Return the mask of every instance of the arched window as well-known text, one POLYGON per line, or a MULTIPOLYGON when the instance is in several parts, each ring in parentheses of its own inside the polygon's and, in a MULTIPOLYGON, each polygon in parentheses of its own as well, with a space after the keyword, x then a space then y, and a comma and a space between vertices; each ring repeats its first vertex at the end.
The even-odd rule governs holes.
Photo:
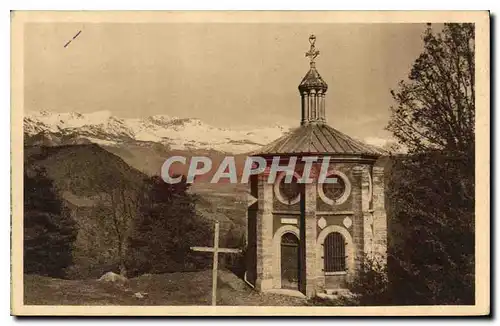
POLYGON ((340 272, 345 272, 346 270, 345 238, 339 233, 337 232, 332 232, 325 238, 324 245, 324 255, 325 265, 324 271, 325 273, 340 272))

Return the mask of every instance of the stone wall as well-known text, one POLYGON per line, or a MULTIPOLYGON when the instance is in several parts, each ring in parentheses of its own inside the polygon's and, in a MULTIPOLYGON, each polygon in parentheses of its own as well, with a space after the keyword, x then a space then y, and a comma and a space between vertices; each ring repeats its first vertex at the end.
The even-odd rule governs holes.
POLYGON ((347 273, 344 277, 351 281, 355 277, 365 255, 386 262, 387 238, 387 219, 384 206, 384 169, 365 163, 332 163, 332 169, 344 173, 348 179, 350 186, 350 194, 346 201, 338 205, 326 204, 318 194, 318 186, 316 182, 304 185, 301 195, 301 201, 297 204, 287 206, 277 201, 274 186, 267 183, 267 174, 259 175, 257 179, 257 198, 255 218, 255 261, 256 289, 263 291, 281 287, 280 246, 281 236, 286 232, 292 232, 298 236, 302 252, 300 265, 302 269, 300 290, 308 296, 313 296, 316 292, 324 290, 327 285, 325 279, 322 240, 331 232, 340 232, 346 240, 347 273), (343 223, 348 216, 350 223, 343 223), (292 218, 298 222, 292 224, 292 218), (320 218, 322 223, 318 224, 320 218))
POLYGON ((373 208, 374 238, 373 236, 374 245, 373 249, 376 259, 378 259, 385 264, 387 263, 387 217, 385 209, 384 168, 382 167, 373 167, 373 208))
POLYGON ((256 288, 261 291, 267 290, 272 288, 272 269, 273 253, 272 249, 273 229, 273 218, 272 214, 273 194, 273 189, 272 184, 267 183, 267 174, 264 173, 258 176, 258 204, 256 224, 257 224, 256 230, 257 235, 256 248, 256 288))

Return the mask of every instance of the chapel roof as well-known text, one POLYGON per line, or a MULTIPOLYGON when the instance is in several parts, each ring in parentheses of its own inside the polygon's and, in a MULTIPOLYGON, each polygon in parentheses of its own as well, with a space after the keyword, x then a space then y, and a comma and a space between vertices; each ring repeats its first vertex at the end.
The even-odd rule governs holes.
POLYGON ((288 133, 258 150, 253 155, 276 155, 292 154, 335 155, 359 155, 372 156, 376 157, 384 154, 383 150, 373 146, 366 144, 343 133, 326 124, 307 124, 294 129, 288 133))

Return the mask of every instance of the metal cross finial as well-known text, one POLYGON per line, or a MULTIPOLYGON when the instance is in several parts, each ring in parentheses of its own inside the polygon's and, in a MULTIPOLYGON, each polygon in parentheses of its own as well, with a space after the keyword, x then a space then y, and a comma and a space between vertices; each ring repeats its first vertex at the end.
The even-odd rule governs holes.
POLYGON ((312 34, 309 38, 310 47, 309 51, 305 53, 305 56, 310 58, 310 63, 312 67, 313 65, 314 67, 315 59, 320 53, 315 47, 315 43, 316 39, 315 35, 312 34))

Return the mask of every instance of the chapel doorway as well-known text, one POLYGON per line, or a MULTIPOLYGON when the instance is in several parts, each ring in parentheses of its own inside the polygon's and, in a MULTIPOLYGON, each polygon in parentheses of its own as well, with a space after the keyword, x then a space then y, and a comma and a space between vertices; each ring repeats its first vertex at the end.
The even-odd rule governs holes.
POLYGON ((287 232, 282 236, 281 241, 281 286, 282 288, 298 290, 299 289, 300 269, 299 262, 300 258, 299 253, 299 240, 295 234, 287 232))

